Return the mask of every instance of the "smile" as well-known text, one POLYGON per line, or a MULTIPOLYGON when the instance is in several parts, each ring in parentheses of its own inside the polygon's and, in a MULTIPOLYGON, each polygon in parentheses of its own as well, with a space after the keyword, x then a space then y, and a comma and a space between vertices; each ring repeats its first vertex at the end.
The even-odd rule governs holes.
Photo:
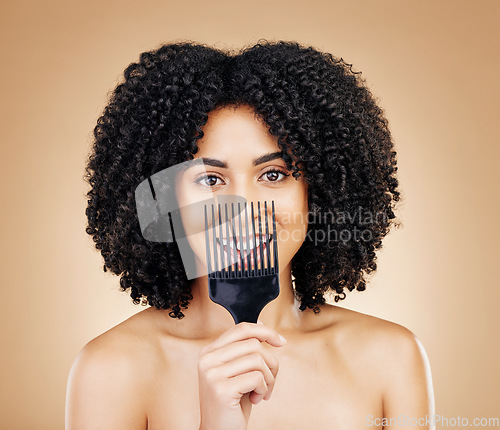
POLYGON ((246 257, 250 256, 251 266, 254 262, 254 248, 255 250, 257 263, 260 259, 261 252, 264 252, 267 248, 269 243, 271 243, 273 239, 272 233, 269 237, 265 236, 254 238, 253 236, 248 238, 249 248, 247 251, 247 241, 245 237, 242 238, 242 242, 240 243, 239 237, 236 237, 236 243, 232 240, 222 239, 222 245, 219 238, 216 239, 220 253, 221 245, 224 252, 224 258, 226 262, 230 261, 232 265, 235 263, 234 258, 236 252, 237 261, 241 261, 241 257, 247 261, 246 257), (228 243, 229 241, 230 256, 230 260, 228 260, 228 243), (243 247, 243 252, 241 251, 243 247))

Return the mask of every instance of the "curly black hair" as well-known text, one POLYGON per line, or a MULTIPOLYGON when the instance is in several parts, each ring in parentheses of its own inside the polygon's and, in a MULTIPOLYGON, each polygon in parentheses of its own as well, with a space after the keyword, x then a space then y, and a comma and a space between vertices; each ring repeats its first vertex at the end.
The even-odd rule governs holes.
POLYGON ((398 190, 396 155, 385 115, 358 72, 354 72, 351 64, 314 48, 290 41, 269 41, 261 39, 254 45, 243 48, 238 52, 218 49, 188 40, 177 41, 140 54, 139 62, 131 63, 124 71, 124 81, 116 86, 94 128, 92 149, 87 161, 84 178, 89 184, 86 231, 93 239, 105 262, 104 269, 120 276, 121 291, 129 289, 134 304, 149 304, 159 309, 168 309, 172 318, 183 318, 192 294, 177 245, 173 243, 148 242, 141 234, 135 203, 135 190, 138 184, 156 172, 191 159, 198 150, 196 140, 202 138, 209 112, 221 107, 246 105, 252 107, 268 126, 283 151, 287 167, 297 179, 303 174, 308 184, 308 203, 313 222, 309 222, 306 239, 292 260, 295 296, 300 302, 300 311, 311 308, 317 314, 325 301, 325 294, 335 293, 335 302, 345 298, 345 290, 366 290, 365 275, 377 270, 375 252, 393 224, 399 225, 393 211, 401 196, 398 190), (334 223, 325 214, 336 215, 334 223))

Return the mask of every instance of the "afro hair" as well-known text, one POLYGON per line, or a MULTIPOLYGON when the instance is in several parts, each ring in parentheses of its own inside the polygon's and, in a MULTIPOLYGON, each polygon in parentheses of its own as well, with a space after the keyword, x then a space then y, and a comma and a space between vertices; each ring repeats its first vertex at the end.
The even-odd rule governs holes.
POLYGON ((92 147, 85 170, 85 180, 89 183, 86 231, 93 239, 104 260, 104 270, 120 276, 121 291, 129 290, 134 304, 148 304, 159 309, 168 309, 170 317, 181 319, 192 297, 177 244, 146 241, 142 236, 135 205, 135 189, 140 182, 157 172, 193 158, 210 112, 219 107, 249 105, 265 121, 283 151, 287 167, 297 179, 302 175, 307 180, 310 218, 306 239, 292 260, 293 287, 302 311, 309 308, 318 314, 327 294, 333 294, 336 301, 346 298, 345 290, 366 290, 366 276, 377 269, 375 253, 392 224, 398 224, 393 210, 400 197, 396 175, 396 155, 385 115, 358 72, 342 59, 308 46, 289 41, 261 41, 234 53, 191 41, 178 41, 141 54, 138 62, 132 63, 124 70, 124 80, 115 87, 94 129, 92 147))

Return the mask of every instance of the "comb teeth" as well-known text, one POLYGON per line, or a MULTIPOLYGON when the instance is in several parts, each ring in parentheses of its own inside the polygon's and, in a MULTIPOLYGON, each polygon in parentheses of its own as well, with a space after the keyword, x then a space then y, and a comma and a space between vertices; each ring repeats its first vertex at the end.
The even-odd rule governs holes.
POLYGON ((257 201, 258 219, 258 230, 256 231, 253 202, 251 202, 250 212, 251 216, 249 221, 247 203, 242 207, 240 203, 235 204, 231 203, 229 208, 227 203, 223 204, 211 205, 204 205, 206 250, 208 274, 209 278, 249 278, 275 274, 279 273, 278 262, 277 240, 274 201, 272 201, 272 214, 267 214, 268 206, 264 201, 264 220, 261 219, 261 204, 257 201), (270 235, 269 215, 272 219, 272 232, 270 235))

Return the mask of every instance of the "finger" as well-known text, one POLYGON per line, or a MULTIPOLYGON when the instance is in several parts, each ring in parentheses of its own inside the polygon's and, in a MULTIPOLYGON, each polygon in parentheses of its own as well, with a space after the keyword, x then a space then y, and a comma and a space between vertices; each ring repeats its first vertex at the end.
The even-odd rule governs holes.
POLYGON ((208 345, 202 349, 201 354, 206 353, 214 349, 219 348, 230 343, 254 337, 263 342, 266 342, 274 346, 283 346, 286 342, 281 341, 279 333, 275 330, 265 325, 243 322, 242 322, 228 330, 208 345))
POLYGON ((251 372, 242 374, 234 377, 227 380, 227 385, 234 398, 240 399, 244 394, 254 391, 260 397, 264 397, 267 391, 267 388, 263 374, 259 371, 253 371, 251 372))
POLYGON ((230 362, 226 363, 218 368, 219 376, 225 379, 233 378, 238 375, 255 371, 260 371, 264 377, 265 383, 268 388, 264 394, 265 396, 268 390, 272 390, 275 382, 275 378, 261 355, 257 353, 251 353, 251 354, 240 357, 230 362))
POLYGON ((263 358, 267 366, 275 378, 279 368, 279 363, 277 359, 271 351, 264 347, 262 343, 257 338, 251 338, 231 343, 223 347, 213 350, 205 354, 203 358, 205 368, 215 367, 233 360, 239 357, 254 353, 259 353, 263 358))

